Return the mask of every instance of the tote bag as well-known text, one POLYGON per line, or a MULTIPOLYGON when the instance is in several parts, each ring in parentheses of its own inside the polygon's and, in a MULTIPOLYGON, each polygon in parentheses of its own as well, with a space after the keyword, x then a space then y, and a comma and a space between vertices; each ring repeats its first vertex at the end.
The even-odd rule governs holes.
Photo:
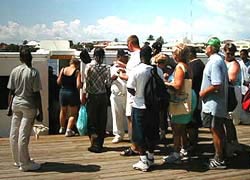
POLYGON ((181 89, 177 91, 177 90, 174 91, 172 90, 169 92, 170 94, 169 113, 172 115, 180 115, 189 114, 191 111, 192 92, 192 79, 184 79, 184 83, 181 89))
POLYGON ((77 121, 76 126, 78 131, 80 135, 84 135, 87 134, 87 114, 86 107, 83 105, 81 105, 79 112, 77 121))

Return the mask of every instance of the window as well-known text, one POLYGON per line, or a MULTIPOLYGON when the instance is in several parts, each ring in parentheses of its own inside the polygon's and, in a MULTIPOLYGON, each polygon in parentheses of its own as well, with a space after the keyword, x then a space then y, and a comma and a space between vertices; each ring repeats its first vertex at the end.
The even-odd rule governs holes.
POLYGON ((0 76, 0 93, 1 91, 0 96, 0 109, 7 109, 8 107, 8 99, 9 89, 7 87, 8 82, 9 78, 9 76, 0 76))

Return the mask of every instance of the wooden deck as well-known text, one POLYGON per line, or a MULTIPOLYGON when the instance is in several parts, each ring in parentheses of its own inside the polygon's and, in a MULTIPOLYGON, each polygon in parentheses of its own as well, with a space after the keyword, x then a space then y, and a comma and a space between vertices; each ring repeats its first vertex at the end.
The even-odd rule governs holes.
POLYGON ((87 136, 79 136, 68 138, 66 138, 62 135, 56 135, 40 136, 40 140, 35 140, 34 136, 31 138, 30 147, 30 154, 37 162, 42 163, 42 168, 35 172, 21 172, 11 164, 13 164, 12 158, 10 153, 9 142, 7 138, 0 138, 0 179, 36 180, 39 179, 45 180, 46 179, 70 179, 74 180, 79 179, 84 179, 88 180, 101 179, 127 180, 132 179, 178 179, 214 179, 250 179, 250 126, 241 125, 237 127, 239 140, 244 150, 236 157, 230 159, 228 169, 224 170, 207 170, 203 165, 209 158, 213 156, 213 149, 210 132, 206 129, 200 129, 200 141, 198 149, 195 156, 192 156, 189 161, 179 165, 170 165, 162 163, 162 157, 170 151, 171 141, 171 134, 167 135, 167 140, 168 146, 161 144, 158 146, 155 157, 156 161, 156 165, 148 172, 142 172, 132 169, 132 164, 138 161, 138 156, 128 157, 120 157, 119 152, 129 145, 128 141, 117 144, 111 144, 112 137, 107 137, 105 140, 105 152, 98 154, 91 153, 86 150, 89 145, 89 143, 87 136))

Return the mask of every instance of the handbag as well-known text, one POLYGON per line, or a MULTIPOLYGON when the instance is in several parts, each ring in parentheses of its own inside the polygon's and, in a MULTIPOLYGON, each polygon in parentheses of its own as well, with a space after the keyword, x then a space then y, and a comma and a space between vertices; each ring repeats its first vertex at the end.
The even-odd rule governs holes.
POLYGON ((192 79, 184 79, 184 83, 181 89, 179 90, 171 90, 169 91, 170 95, 169 109, 169 113, 172 115, 180 115, 189 114, 191 111, 192 92, 192 79))
POLYGON ((232 112, 236 107, 238 103, 235 93, 235 91, 234 86, 230 83, 229 82, 228 89, 228 105, 227 110, 228 112, 232 112))
POLYGON ((244 96, 242 103, 242 109, 245 111, 250 112, 250 89, 248 89, 248 90, 244 96))
POLYGON ((87 134, 87 114, 86 107, 83 105, 82 104, 79 110, 78 117, 76 125, 78 131, 80 135, 84 135, 87 134))

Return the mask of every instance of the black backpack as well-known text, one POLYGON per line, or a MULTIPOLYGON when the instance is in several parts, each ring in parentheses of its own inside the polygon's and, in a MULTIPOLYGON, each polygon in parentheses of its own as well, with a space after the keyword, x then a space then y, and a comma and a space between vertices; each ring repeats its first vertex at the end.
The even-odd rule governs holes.
POLYGON ((156 65, 153 65, 153 67, 151 70, 151 76, 147 82, 145 86, 144 92, 145 102, 146 108, 151 110, 158 111, 166 111, 169 105, 169 102, 170 96, 165 85, 163 80, 162 79, 158 74, 156 65))

